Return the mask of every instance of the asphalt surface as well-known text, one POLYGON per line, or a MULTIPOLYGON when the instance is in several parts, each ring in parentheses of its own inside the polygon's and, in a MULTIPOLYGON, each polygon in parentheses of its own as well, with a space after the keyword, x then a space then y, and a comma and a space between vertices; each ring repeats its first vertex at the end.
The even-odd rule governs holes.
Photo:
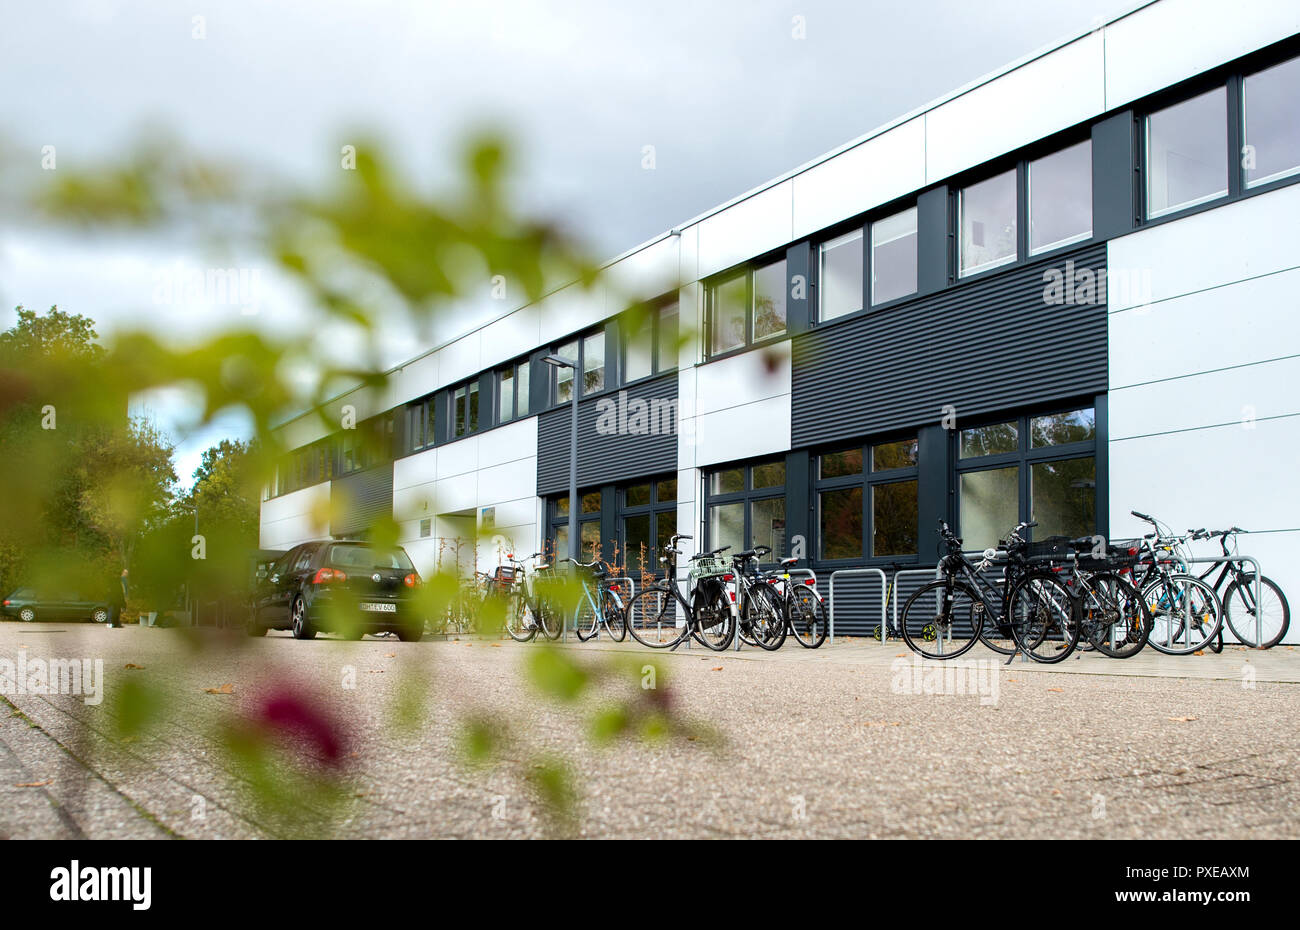
POLYGON ((571 662, 595 681, 569 702, 542 694, 528 676, 539 647, 478 640, 408 644, 388 639, 295 641, 283 633, 256 640, 156 629, 0 623, 0 663, 43 658, 102 658, 105 684, 102 704, 71 694, 5 693, 0 700, 0 837, 530 837, 571 834, 589 837, 916 837, 1293 838, 1300 834, 1300 792, 1294 777, 1300 757, 1300 654, 1291 649, 1172 658, 1147 652, 1126 663, 1090 655, 1052 667, 1014 663, 976 649, 968 658, 986 660, 943 682, 896 643, 841 642, 810 652, 791 642, 778 653, 654 652, 633 646, 567 645, 546 665, 562 692, 571 662), (595 741, 592 723, 623 702, 635 712, 670 707, 679 732, 595 741), (257 734, 277 761, 266 779, 251 756, 231 751, 230 732, 257 734), (466 732, 497 734, 489 762, 472 763, 466 732), (570 804, 547 803, 547 775, 557 764, 571 775, 558 791, 570 804), (642 687, 653 663, 655 688, 642 687))

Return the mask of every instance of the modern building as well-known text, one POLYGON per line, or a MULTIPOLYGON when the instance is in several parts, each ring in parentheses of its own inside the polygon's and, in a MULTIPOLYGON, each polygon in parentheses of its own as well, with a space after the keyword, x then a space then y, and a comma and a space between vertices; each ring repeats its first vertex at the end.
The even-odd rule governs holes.
POLYGON ((357 391, 330 404, 356 406, 359 432, 328 435, 312 414, 281 427, 295 453, 262 505, 262 546, 277 549, 324 535, 346 536, 391 513, 417 566, 428 572, 462 543, 461 565, 495 566, 500 551, 566 550, 570 397, 580 391, 579 479, 581 540, 636 573, 643 550, 677 530, 695 535, 697 548, 762 544, 805 557, 818 572, 857 566, 934 565, 936 520, 948 518, 973 550, 993 543, 1022 518, 1038 520, 1037 533, 1128 537, 1145 530, 1129 510, 1152 512, 1174 528, 1244 526, 1255 532, 1243 545, 1284 588, 1300 594, 1300 225, 1300 8, 1293 0, 1158 0, 1034 54, 679 226, 611 261, 595 289, 565 288, 398 366, 382 392, 357 391), (369 430, 392 454, 361 454, 356 436, 369 430), (582 377, 542 363, 549 352, 576 359, 582 377), (313 524, 332 499, 339 506, 331 526, 313 524), (652 309, 631 321, 623 311, 638 301, 652 309))

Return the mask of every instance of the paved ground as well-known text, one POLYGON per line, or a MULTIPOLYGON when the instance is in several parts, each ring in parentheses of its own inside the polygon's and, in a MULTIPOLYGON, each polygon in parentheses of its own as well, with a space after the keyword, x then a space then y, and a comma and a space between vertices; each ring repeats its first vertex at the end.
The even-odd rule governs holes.
POLYGON ((0 837, 286 836, 314 832, 369 837, 516 837, 570 831, 593 837, 1295 837, 1300 834, 1300 789, 1294 776, 1300 759, 1300 654, 1292 649, 1172 658, 1148 652, 1124 663, 1089 655, 1052 668, 1019 662, 1005 668, 991 653, 974 651, 969 658, 991 660, 944 682, 895 643, 840 642, 813 653, 791 643, 779 653, 660 653, 627 646, 569 645, 560 654, 606 677, 572 704, 538 697, 523 669, 538 647, 486 642, 294 641, 282 633, 251 641, 137 628, 114 630, 86 625, 2 623, 0 660, 102 657, 106 682, 104 702, 91 706, 81 696, 8 693, 0 703, 0 837), (340 766, 323 766, 321 743, 293 738, 290 754, 310 771, 338 771, 334 795, 298 783, 286 804, 258 806, 257 772, 245 757, 231 756, 220 735, 231 719, 256 717, 276 697, 333 714, 343 741, 340 766), (671 695, 670 706, 714 727, 722 740, 683 737, 593 745, 590 722, 615 701, 644 701, 643 667, 657 667, 656 696, 671 695), (557 824, 532 787, 546 771, 537 760, 560 756, 576 775, 576 821, 557 824), (506 721, 511 737, 497 766, 475 769, 461 762, 465 718, 506 721), (122 739, 125 717, 141 707, 133 692, 157 711, 153 725, 122 739))

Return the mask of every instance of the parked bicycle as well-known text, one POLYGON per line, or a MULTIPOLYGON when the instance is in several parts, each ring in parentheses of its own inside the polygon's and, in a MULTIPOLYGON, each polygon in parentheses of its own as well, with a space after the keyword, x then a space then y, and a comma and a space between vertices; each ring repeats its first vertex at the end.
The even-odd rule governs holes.
MULTIPOLYGON (((529 642, 540 633, 548 640, 558 640, 563 631, 563 614, 557 594, 557 580, 550 564, 536 564, 532 573, 528 573, 523 562, 515 561, 513 555, 506 556, 513 571, 509 594, 505 609, 505 629, 512 639, 521 642, 529 642)), ((538 552, 527 557, 526 562, 535 560, 542 554, 538 552)))
POLYGON ((720 556, 731 547, 726 546, 691 557, 688 592, 684 594, 677 578, 677 562, 682 553, 677 548, 678 541, 693 538, 684 534, 674 534, 659 560, 666 570, 664 579, 646 587, 635 595, 629 603, 626 616, 628 630, 636 641, 648 647, 675 649, 690 637, 713 651, 724 651, 730 644, 736 628, 736 611, 726 587, 726 576, 734 574, 729 560, 720 556), (683 617, 679 620, 679 607, 683 617))
MULTIPOLYGON (((1027 544, 1009 542, 1005 555, 1007 570, 1005 585, 996 586, 981 575, 999 558, 995 549, 986 550, 978 564, 971 561, 962 550, 962 542, 941 519, 939 526, 940 539, 947 551, 939 565, 940 579, 923 586, 908 599, 903 610, 901 632, 909 648, 925 658, 954 659, 974 646, 988 624, 1001 635, 1009 635, 1020 652, 1041 663, 1060 662, 1075 650, 1080 630, 1076 599, 1053 572, 1028 565, 1027 544), (918 633, 929 623, 937 634, 931 642, 918 633)), ((1012 538, 1019 540, 1018 530, 1036 525, 1029 522, 1018 527, 1012 538)))
POLYGON ((768 573, 760 571, 758 567, 761 558, 771 553, 771 547, 761 545, 732 555, 733 574, 724 577, 724 581, 735 585, 734 599, 738 615, 738 635, 743 643, 774 652, 783 645, 787 636, 787 623, 783 602, 773 590, 768 573))
MULTIPOLYGON (((1227 625, 1239 642, 1250 647, 1270 648, 1281 641, 1289 629, 1289 604, 1280 587, 1270 577, 1259 575, 1260 593, 1256 602, 1256 579, 1254 571, 1248 570, 1245 562, 1238 560, 1238 535, 1249 531, 1234 526, 1226 530, 1207 530, 1203 528, 1189 531, 1193 540, 1218 540, 1224 557, 1231 561, 1211 565, 1199 578, 1204 581, 1218 571, 1218 576, 1212 584, 1213 591, 1220 597, 1227 625)), ((1217 644, 1222 648, 1222 625, 1218 631, 1217 644)))
POLYGON ((596 637, 603 626, 607 635, 615 642, 620 642, 626 637, 625 606, 616 586, 609 583, 610 571, 597 559, 585 564, 565 557, 562 561, 574 563, 580 573, 580 595, 573 614, 573 626, 579 641, 586 642, 596 637))
POLYGON ((828 628, 825 604, 812 576, 798 583, 792 579, 791 571, 799 559, 791 557, 780 560, 777 570, 766 573, 766 580, 780 602, 788 633, 793 635, 803 648, 816 649, 826 641, 828 628))
POLYGON ((1185 655, 1200 651, 1213 642, 1223 621, 1223 607, 1214 589, 1204 581, 1189 573, 1186 543, 1191 534, 1178 536, 1150 515, 1131 510, 1132 515, 1152 526, 1152 531, 1133 543, 1137 551, 1133 564, 1121 573, 1130 577, 1133 584, 1141 593, 1152 617, 1152 628, 1148 637, 1149 645, 1161 652, 1172 655, 1185 655))

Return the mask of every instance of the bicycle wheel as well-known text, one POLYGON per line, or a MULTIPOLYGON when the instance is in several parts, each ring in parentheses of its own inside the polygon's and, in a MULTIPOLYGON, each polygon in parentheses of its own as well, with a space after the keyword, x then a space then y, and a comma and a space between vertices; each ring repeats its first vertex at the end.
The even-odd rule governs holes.
POLYGON ((1152 616, 1152 629, 1147 643, 1158 651, 1172 655, 1186 655, 1205 648, 1218 632, 1223 621, 1223 608, 1217 596, 1209 585, 1194 576, 1183 574, 1170 574, 1157 577, 1141 590, 1142 596, 1152 616))
POLYGON ((537 635, 538 626, 526 598, 520 592, 513 592, 509 597, 505 606, 504 618, 504 626, 507 633, 511 638, 519 642, 529 642, 537 635))
POLYGON ((598 633, 601 620, 601 614, 592 602, 589 591, 584 589, 582 596, 574 612, 573 625, 576 636, 580 642, 585 642, 595 637, 598 633))
MULTIPOLYGON (((982 617, 979 637, 979 641, 994 652, 1003 655, 1013 655, 1019 648, 1012 632, 1011 625, 1003 619, 996 621, 988 617, 987 610, 982 602, 976 601, 971 605, 971 609, 982 617)), ((968 623, 974 624, 974 618, 967 618, 968 623)))
POLYGON ((679 644, 689 633, 689 624, 678 624, 676 599, 668 588, 651 586, 637 593, 628 604, 626 615, 626 626, 633 639, 642 645, 652 648, 671 648, 679 644))
MULTIPOLYGON (((1244 573, 1235 578, 1226 589, 1222 601, 1229 629, 1243 645, 1256 647, 1255 573, 1244 573)), ((1279 586, 1266 576, 1261 576, 1260 581, 1262 588, 1258 613, 1261 627, 1263 648, 1270 648, 1281 641, 1289 629, 1289 604, 1279 586)))
POLYGON ((746 606, 751 630, 758 645, 764 650, 774 651, 782 647, 787 637, 787 629, 785 613, 774 591, 765 583, 755 584, 750 590, 746 606))
POLYGON ((602 594, 601 611, 606 630, 614 642, 622 642, 626 636, 626 626, 623 608, 613 593, 606 589, 602 594))
POLYGON ((717 582, 697 589, 692 600, 692 614, 690 622, 693 637, 705 647, 718 652, 724 651, 730 646, 736 631, 736 625, 729 596, 721 582, 717 582))
POLYGON ((538 619, 538 624, 543 635, 549 640, 554 641, 559 639, 563 632, 565 621, 564 613, 559 604, 552 601, 549 597, 544 596, 539 598, 536 607, 538 619))
POLYGON ((983 613, 975 610, 973 605, 980 602, 974 591, 966 583, 944 580, 936 580, 923 586, 909 597, 903 608, 901 624, 903 638, 910 650, 924 657, 943 660, 955 658, 967 652, 979 639, 983 613))
POLYGON ((1141 651, 1145 646, 1152 627, 1152 618, 1147 604, 1131 583, 1114 573, 1105 572, 1088 577, 1082 586, 1081 601, 1081 647, 1084 638, 1101 653, 1113 658, 1129 658, 1141 651))
POLYGON ((806 648, 814 649, 822 645, 827 636, 826 610, 823 604, 812 590, 804 585, 796 585, 786 602, 787 619, 790 630, 801 645, 806 648))
POLYGON ((1017 582, 1012 589, 1008 599, 1006 620, 1021 651, 1039 663, 1051 664, 1062 661, 1074 651, 1079 639, 1081 626, 1075 600, 1066 586, 1052 575, 1030 575, 1017 582))

